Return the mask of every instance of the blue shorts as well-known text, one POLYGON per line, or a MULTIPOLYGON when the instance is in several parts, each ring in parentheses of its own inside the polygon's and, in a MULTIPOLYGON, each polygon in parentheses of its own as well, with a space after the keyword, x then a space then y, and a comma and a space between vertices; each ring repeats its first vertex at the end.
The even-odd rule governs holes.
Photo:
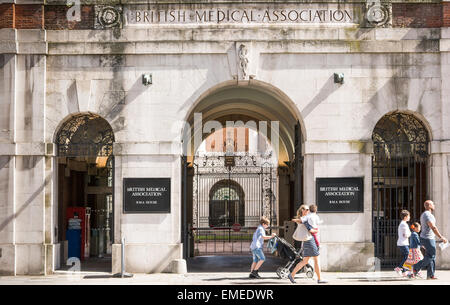
POLYGON ((265 259, 265 255, 264 257, 263 249, 259 248, 255 249, 250 251, 252 251, 253 258, 253 262, 257 263, 257 262, 262 260, 263 262, 265 259))

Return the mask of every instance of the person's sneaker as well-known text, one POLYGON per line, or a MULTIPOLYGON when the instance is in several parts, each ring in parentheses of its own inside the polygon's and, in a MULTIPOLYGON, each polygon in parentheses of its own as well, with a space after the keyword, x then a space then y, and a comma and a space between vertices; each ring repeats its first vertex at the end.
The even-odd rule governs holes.
POLYGON ((323 279, 320 280, 317 280, 318 285, 319 284, 324 284, 329 282, 323 279))
POLYGON ((254 272, 253 271, 249 274, 249 278, 254 279, 252 278, 256 278, 254 272))
POLYGON ((255 278, 260 279, 261 279, 261 277, 258 272, 259 271, 255 270, 253 271, 255 278))
POLYGON ((295 284, 296 282, 291 275, 290 273, 288 276, 288 278, 291 282, 291 283, 295 284))
POLYGON ((402 274, 402 269, 398 267, 397 266, 394 270, 400 277, 402 274))
POLYGON ((422 275, 421 271, 417 271, 419 272, 414 272, 414 277, 417 278, 423 279, 423 275, 422 275))
POLYGON ((430 276, 432 277, 427 277, 427 280, 437 280, 438 278, 434 276, 430 276))

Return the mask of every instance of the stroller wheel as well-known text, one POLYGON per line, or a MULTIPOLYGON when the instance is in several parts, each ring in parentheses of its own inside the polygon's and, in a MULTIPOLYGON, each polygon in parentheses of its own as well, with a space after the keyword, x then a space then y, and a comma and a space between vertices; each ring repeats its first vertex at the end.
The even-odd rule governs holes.
POLYGON ((281 270, 284 268, 280 267, 278 268, 277 268, 276 272, 277 276, 281 279, 282 278, 281 274, 281 270))
POLYGON ((290 274, 290 270, 286 268, 282 268, 280 271, 280 275, 279 276, 283 279, 287 279, 289 274, 290 274))
POLYGON ((307 268, 306 270, 306 274, 307 278, 308 278, 312 279, 314 276, 314 272, 312 268, 307 268))

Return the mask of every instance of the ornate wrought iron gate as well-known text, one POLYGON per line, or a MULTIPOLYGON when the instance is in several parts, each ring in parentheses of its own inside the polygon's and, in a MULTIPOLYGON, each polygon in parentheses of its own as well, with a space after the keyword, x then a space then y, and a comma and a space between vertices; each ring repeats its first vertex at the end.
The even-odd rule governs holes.
POLYGON ((232 155, 212 155, 196 156, 194 163, 193 194, 193 222, 192 233, 194 237, 194 255, 215 255, 248 253, 253 233, 258 225, 261 216, 265 216, 270 219, 272 227, 277 225, 277 176, 276 169, 271 162, 272 155, 254 155, 236 153, 232 155))
POLYGON ((372 162, 373 192, 373 241, 375 245, 375 256, 381 259, 381 267, 392 267, 399 262, 400 254, 396 244, 398 235, 397 230, 400 220, 400 210, 408 210, 411 214, 411 222, 418 221, 423 210, 423 203, 429 196, 427 181, 428 173, 428 134, 421 122, 411 115, 399 113, 384 116, 375 128, 373 135, 374 147, 374 154, 372 162))

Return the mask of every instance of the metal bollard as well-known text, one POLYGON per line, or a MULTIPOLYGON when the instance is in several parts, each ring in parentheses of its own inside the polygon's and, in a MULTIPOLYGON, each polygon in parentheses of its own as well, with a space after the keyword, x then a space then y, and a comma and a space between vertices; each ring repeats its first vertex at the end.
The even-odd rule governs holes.
POLYGON ((127 278, 132 277, 133 277, 133 274, 127 273, 125 271, 125 239, 126 238, 122 237, 121 244, 121 272, 113 275, 113 277, 127 278))

